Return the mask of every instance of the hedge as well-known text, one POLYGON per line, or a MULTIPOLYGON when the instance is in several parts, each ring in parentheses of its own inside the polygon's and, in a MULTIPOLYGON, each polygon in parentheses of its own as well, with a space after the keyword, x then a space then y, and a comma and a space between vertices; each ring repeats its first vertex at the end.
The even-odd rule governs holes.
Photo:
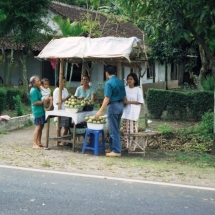
POLYGON ((9 88, 9 90, 7 87, 7 99, 6 104, 7 108, 11 110, 15 110, 15 106, 16 102, 13 98, 14 97, 18 96, 16 95, 20 96, 21 94, 20 90, 18 89, 13 88, 9 88))
POLYGON ((5 88, 0 88, 0 116, 5 108, 6 101, 6 97, 7 93, 5 88))
POLYGON ((148 110, 151 116, 158 119, 162 116, 163 112, 166 111, 167 113, 167 117, 172 120, 187 120, 196 121, 200 120, 203 114, 208 111, 213 110, 214 106, 214 96, 213 92, 188 92, 170 91, 166 90, 148 89, 146 97, 146 102, 148 110))

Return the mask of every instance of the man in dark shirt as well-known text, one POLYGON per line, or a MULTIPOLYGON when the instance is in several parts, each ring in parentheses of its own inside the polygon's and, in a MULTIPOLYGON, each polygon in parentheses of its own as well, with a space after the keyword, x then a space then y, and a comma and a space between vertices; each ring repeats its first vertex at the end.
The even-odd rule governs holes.
POLYGON ((109 65, 105 67, 106 76, 109 80, 105 83, 104 96, 103 104, 99 110, 96 115, 97 119, 101 115, 102 111, 107 107, 107 117, 108 121, 109 137, 110 135, 109 142, 109 150, 106 150, 106 156, 109 157, 120 157, 121 155, 120 131, 120 124, 121 118, 123 111, 123 105, 126 94, 125 91, 124 83, 120 79, 115 76, 116 72, 116 67, 109 65))

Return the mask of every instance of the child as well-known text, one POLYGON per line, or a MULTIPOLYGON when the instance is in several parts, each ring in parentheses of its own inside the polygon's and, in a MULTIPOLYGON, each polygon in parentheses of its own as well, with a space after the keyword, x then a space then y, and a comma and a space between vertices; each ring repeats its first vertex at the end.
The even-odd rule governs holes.
POLYGON ((53 97, 51 97, 51 91, 49 87, 49 80, 45 78, 41 80, 41 85, 40 89, 42 96, 42 100, 44 103, 43 102, 44 106, 44 110, 46 111, 49 111, 51 108, 53 104, 53 97), (49 104, 49 106, 47 105, 49 104), (48 106, 48 109, 47 107, 48 106))

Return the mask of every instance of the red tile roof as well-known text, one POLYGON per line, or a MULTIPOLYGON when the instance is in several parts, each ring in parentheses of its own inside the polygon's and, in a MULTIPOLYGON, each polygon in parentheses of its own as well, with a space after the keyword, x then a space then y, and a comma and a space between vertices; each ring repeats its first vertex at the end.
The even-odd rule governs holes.
MULTIPOLYGON (((102 30, 102 35, 100 36, 106 37, 104 36, 126 37, 132 37, 134 36, 140 39, 144 38, 143 37, 143 34, 139 28, 128 22, 122 21, 118 21, 112 22, 108 20, 106 16, 100 13, 98 13, 94 11, 88 10, 78 7, 56 2, 52 2, 49 6, 49 10, 56 14, 60 15, 64 18, 69 18, 71 22, 81 20, 83 20, 87 13, 91 14, 94 19, 97 14, 97 16, 100 24, 98 28, 98 30, 102 30)), ((7 49, 11 49, 11 46, 12 47, 10 38, 4 38, 6 39, 1 39, 1 42, 0 47, 2 47, 6 50, 7 49)), ((48 42, 46 41, 42 41, 44 42, 39 42, 34 45, 33 50, 34 51, 40 51, 45 47, 48 42)), ((14 50, 22 50, 24 46, 16 45, 14 45, 14 50)))
POLYGON ((135 26, 131 23, 124 21, 119 21, 119 18, 113 21, 108 20, 106 16, 101 13, 74 6, 56 2, 52 2, 49 6, 49 9, 53 12, 57 14, 62 16, 64 18, 69 18, 71 22, 75 21, 79 21, 85 19, 86 21, 86 14, 88 13, 92 15, 93 19, 93 21, 97 15, 97 19, 100 23, 99 30, 103 30, 103 32, 101 36, 106 36, 127 37, 132 37, 134 36, 140 39, 143 39, 143 34, 140 29, 135 26))

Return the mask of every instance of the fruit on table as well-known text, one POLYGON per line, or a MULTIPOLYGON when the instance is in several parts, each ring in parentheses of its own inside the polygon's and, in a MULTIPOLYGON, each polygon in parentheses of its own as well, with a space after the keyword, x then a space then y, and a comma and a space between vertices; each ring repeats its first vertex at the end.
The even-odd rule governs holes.
POLYGON ((85 121, 89 123, 101 124, 105 124, 106 122, 106 120, 105 119, 101 117, 97 118, 94 117, 96 116, 88 116, 90 117, 85 117, 85 121))
POLYGON ((93 101, 89 100, 91 99, 86 99, 82 100, 78 99, 74 96, 73 95, 66 101, 65 102, 65 107, 75 108, 79 108, 83 107, 87 105, 92 105, 94 104, 93 101))
POLYGON ((82 101, 77 99, 73 96, 72 96, 66 101, 65 102, 65 107, 76 108, 80 108, 85 106, 85 105, 82 101))

